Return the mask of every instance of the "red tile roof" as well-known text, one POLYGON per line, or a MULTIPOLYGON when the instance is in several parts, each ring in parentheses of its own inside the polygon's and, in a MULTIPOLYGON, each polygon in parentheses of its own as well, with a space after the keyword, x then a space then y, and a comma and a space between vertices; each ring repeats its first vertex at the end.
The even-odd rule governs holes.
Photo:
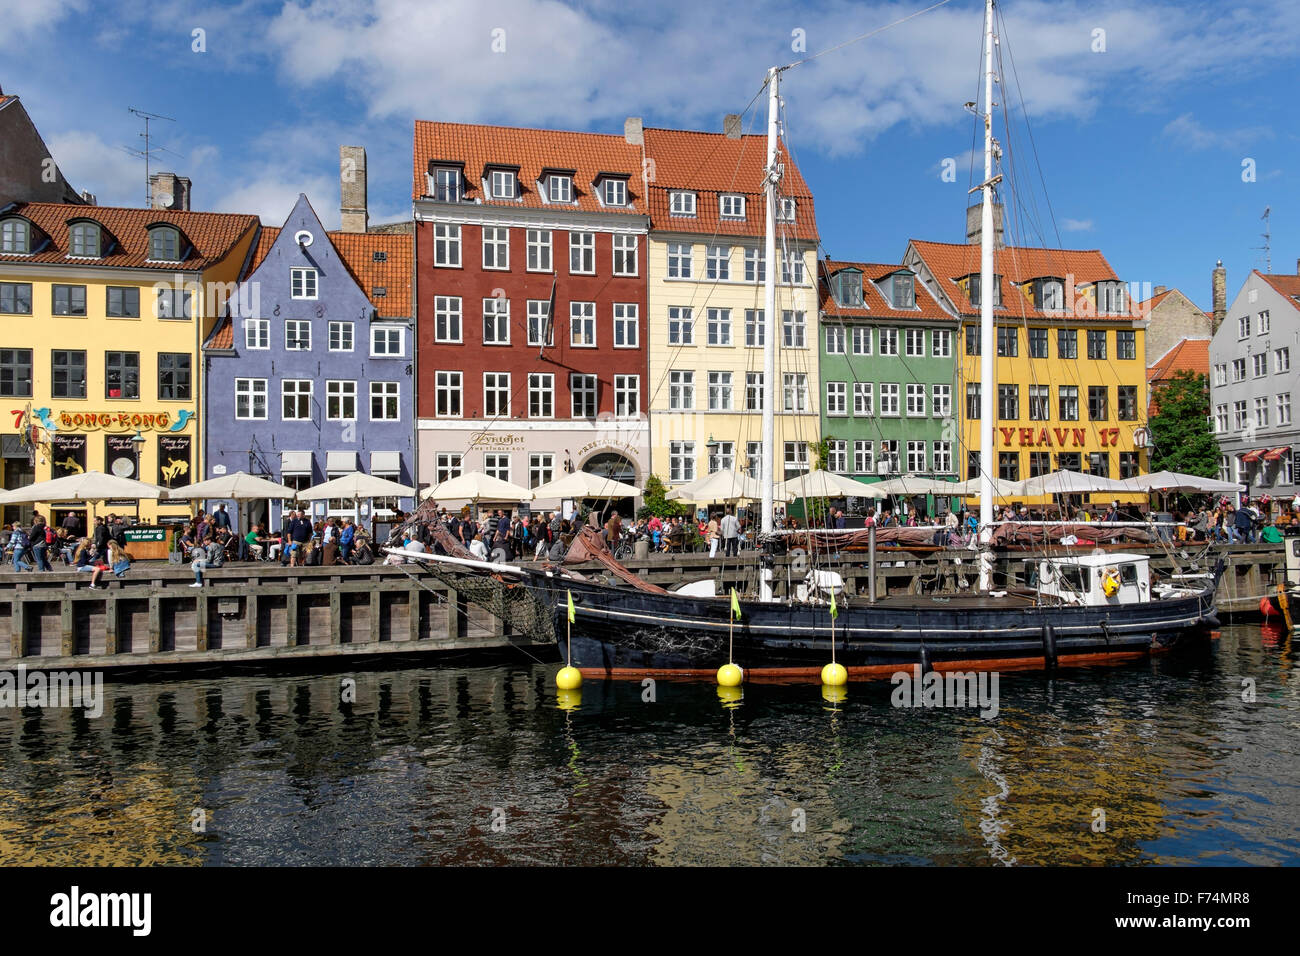
POLYGON ((1295 275, 1285 274, 1271 274, 1261 273, 1256 270, 1254 271, 1280 294, 1292 299, 1300 306, 1300 274, 1295 275))
POLYGON ((418 199, 428 194, 427 174, 434 165, 464 165, 464 200, 497 206, 568 209, 574 208, 586 211, 645 215, 646 210, 642 174, 641 147, 630 145, 619 135, 424 121, 416 120, 414 134, 413 198, 418 199), (548 204, 539 196, 536 183, 544 170, 573 170, 575 205, 548 204), (493 166, 518 167, 519 200, 495 200, 483 195, 482 183, 487 169, 493 166), (602 206, 593 184, 602 172, 627 176, 629 205, 624 208, 602 206))
MULTIPOLYGON (((1008 246, 994 251, 994 272, 1001 276, 1001 306, 994 309, 996 317, 1059 320, 1068 313, 1039 311, 1034 305, 1026 283, 1032 279, 1050 277, 1065 279, 1072 276, 1076 288, 1100 281, 1119 279, 1099 250, 1061 250, 1044 248, 1008 246)), ((980 249, 978 245, 941 243, 913 240, 909 244, 920 256, 953 304, 963 316, 979 316, 979 308, 972 303, 956 280, 980 272, 980 249)), ((1141 316, 1130 301, 1130 313, 1121 316, 1105 315, 1096 318, 1116 318, 1128 321, 1141 316)))
POLYGON ((204 345, 204 349, 221 349, 228 350, 233 348, 233 320, 227 316, 220 320, 204 345))
POLYGON ((1209 375, 1209 339, 1190 339, 1184 340, 1160 357, 1148 370, 1148 383, 1152 384, 1170 379, 1180 370, 1189 370, 1196 374, 1209 375))
POLYGON ((224 258, 237 243, 259 223, 253 215, 94 206, 56 203, 20 203, 5 212, 5 216, 18 215, 29 219, 43 236, 34 233, 32 238, 34 253, 30 255, 0 254, 0 262, 17 262, 124 268, 139 268, 163 271, 201 271, 224 258), (177 226, 188 241, 182 262, 157 262, 149 260, 148 226, 161 222, 177 226), (106 254, 96 259, 69 258, 69 220, 89 219, 101 224, 106 254))
POLYGON ((1148 314, 1177 289, 1169 289, 1164 292, 1154 295, 1150 298, 1139 303, 1139 310, 1148 314))
POLYGON ((896 310, 889 303, 875 282, 898 271, 909 271, 903 265, 821 260, 819 264, 819 291, 821 308, 826 317, 885 319, 908 321, 954 320, 953 316, 939 304, 921 282, 916 282, 915 299, 917 308, 913 310, 896 310), (833 296, 830 280, 834 274, 845 268, 859 269, 863 274, 863 297, 866 308, 844 307, 837 304, 833 296))
MULTIPOLYGON (((381 318, 410 318, 412 314, 413 236, 408 233, 352 233, 332 231, 326 234, 346 267, 375 307, 381 318), (385 261, 377 262, 374 258, 375 251, 385 253, 385 261), (375 295, 376 289, 384 289, 385 295, 375 295)), ((263 227, 247 272, 250 276, 270 251, 281 231, 281 227, 263 227)))

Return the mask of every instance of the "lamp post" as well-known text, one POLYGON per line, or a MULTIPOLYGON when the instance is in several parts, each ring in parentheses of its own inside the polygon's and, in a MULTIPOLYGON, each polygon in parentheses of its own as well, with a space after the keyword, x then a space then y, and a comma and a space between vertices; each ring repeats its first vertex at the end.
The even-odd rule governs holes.
MULTIPOLYGON (((130 439, 133 447, 135 460, 135 472, 136 480, 142 481, 141 472, 141 459, 142 449, 146 441, 142 434, 141 430, 137 429, 135 435, 130 439)), ((139 498, 135 498, 135 515, 136 523, 139 524, 140 518, 140 503, 139 498)))

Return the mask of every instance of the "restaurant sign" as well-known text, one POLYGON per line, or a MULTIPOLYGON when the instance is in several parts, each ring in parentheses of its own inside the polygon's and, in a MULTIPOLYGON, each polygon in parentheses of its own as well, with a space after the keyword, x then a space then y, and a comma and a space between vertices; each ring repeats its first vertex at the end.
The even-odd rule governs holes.
POLYGON ((57 428, 78 429, 179 431, 194 417, 194 413, 188 410, 182 410, 176 414, 167 411, 151 412, 62 412, 58 415, 57 428))

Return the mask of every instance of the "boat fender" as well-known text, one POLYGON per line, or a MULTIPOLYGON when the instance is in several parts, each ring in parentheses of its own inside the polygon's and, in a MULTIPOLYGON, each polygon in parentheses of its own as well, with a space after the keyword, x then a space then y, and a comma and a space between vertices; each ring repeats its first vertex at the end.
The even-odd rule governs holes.
POLYGON ((1119 572, 1117 567, 1111 567, 1104 570, 1102 585, 1102 590, 1106 597, 1114 597, 1117 593, 1120 586, 1118 576, 1119 572))
POLYGON ((1055 669, 1057 665, 1057 651, 1054 631, 1050 623, 1044 623, 1042 630, 1042 640, 1044 651, 1045 664, 1048 669, 1055 669))
POLYGON ((921 672, 923 676, 932 671, 932 663, 928 647, 924 644, 922 644, 919 651, 921 672))

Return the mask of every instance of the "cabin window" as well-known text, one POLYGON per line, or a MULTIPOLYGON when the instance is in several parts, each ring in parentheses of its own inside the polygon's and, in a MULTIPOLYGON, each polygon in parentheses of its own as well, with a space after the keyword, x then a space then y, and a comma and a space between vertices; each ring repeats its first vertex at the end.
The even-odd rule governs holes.
POLYGON ((1138 586, 1138 577, 1137 566, 1133 564, 1125 564, 1120 566, 1120 582, 1122 586, 1138 586))
POLYGON ((1091 590, 1091 569, 1074 565, 1058 565, 1057 569, 1061 582, 1061 591, 1072 591, 1085 593, 1091 590))

